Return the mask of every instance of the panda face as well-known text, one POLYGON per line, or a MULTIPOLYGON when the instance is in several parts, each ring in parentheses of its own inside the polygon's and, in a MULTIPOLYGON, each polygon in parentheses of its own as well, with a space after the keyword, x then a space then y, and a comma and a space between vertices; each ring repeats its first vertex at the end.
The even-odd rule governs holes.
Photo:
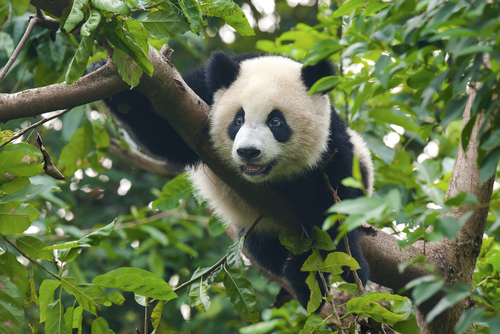
POLYGON ((221 88, 215 93, 211 116, 211 136, 214 147, 225 162, 244 178, 253 182, 271 181, 292 178, 316 166, 323 153, 327 149, 330 121, 330 103, 327 97, 322 95, 308 95, 307 90, 301 79, 302 65, 290 59, 278 56, 265 56, 242 61, 239 74, 229 88, 221 88))

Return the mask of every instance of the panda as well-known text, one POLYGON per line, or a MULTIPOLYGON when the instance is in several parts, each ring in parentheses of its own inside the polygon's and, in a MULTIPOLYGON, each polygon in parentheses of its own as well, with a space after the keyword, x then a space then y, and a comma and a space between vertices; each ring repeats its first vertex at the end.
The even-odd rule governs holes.
MULTIPOLYGON (((264 183, 268 189, 289 198, 296 215, 310 235, 314 226, 321 227, 326 217, 324 212, 335 203, 322 176, 322 171, 326 172, 330 182, 342 201, 364 195, 362 191, 342 185, 341 180, 352 175, 353 155, 358 157, 365 188, 371 193, 373 182, 373 167, 370 153, 361 137, 344 123, 334 109, 326 93, 308 94, 309 89, 320 78, 335 74, 328 60, 307 67, 285 56, 248 54, 231 57, 222 52, 215 52, 205 66, 183 77, 185 81, 211 108, 209 131, 212 146, 225 164, 241 177, 241 182, 264 183)), ((188 173, 195 190, 218 216, 242 234, 252 223, 258 214, 247 202, 215 175, 187 145, 166 121, 155 113, 152 105, 142 93, 132 90, 116 95, 105 101, 113 114, 151 154, 178 165, 190 167, 188 173)), ((309 273, 299 271, 310 252, 295 256, 279 243, 280 226, 265 216, 245 240, 244 247, 254 261, 273 275, 283 277, 290 285, 300 303, 306 308, 310 297, 310 291, 305 281, 309 273)), ((369 270, 358 243, 358 230, 347 233, 351 252, 361 267, 357 272, 363 284, 367 283, 369 270)), ((354 282, 352 272, 343 273, 343 280, 354 282)), ((337 234, 336 227, 328 231, 333 240, 337 234)), ((336 249, 346 251, 342 240, 336 249)))

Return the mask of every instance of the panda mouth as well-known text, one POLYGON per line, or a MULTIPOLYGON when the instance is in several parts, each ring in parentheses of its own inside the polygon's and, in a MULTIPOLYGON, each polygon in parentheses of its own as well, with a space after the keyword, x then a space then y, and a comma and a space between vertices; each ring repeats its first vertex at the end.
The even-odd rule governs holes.
POLYGON ((274 162, 270 162, 272 163, 264 164, 258 164, 248 163, 242 166, 242 172, 247 175, 252 176, 267 175, 265 174, 269 173, 272 168, 274 164, 274 162))

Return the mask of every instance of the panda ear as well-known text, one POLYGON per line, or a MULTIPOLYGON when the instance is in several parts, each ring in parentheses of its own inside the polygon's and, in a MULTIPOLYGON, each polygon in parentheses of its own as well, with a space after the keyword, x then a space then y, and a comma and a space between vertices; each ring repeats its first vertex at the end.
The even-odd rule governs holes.
MULTIPOLYGON (((312 87, 315 82, 322 78, 327 76, 331 76, 335 74, 332 64, 328 60, 324 60, 316 64, 302 68, 301 78, 308 90, 312 87)), ((326 94, 334 88, 322 92, 322 94, 326 94)))
POLYGON ((207 77, 206 78, 208 87, 213 94, 218 90, 223 87, 227 88, 235 81, 237 76, 239 72, 240 66, 239 62, 234 61, 223 52, 215 52, 212 56, 208 63, 207 62, 206 73, 207 77))

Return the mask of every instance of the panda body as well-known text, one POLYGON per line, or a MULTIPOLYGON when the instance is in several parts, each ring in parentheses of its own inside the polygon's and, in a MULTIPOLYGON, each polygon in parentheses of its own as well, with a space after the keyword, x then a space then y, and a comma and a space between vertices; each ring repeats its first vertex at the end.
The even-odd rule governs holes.
MULTIPOLYGON (((326 217, 324 212, 335 202, 322 177, 323 170, 327 174, 331 184, 342 200, 362 196, 361 190, 342 186, 341 180, 352 175, 352 163, 354 154, 358 157, 365 187, 371 193, 373 181, 373 168, 369 151, 359 135, 347 127, 334 110, 327 94, 308 95, 309 88, 321 77, 333 75, 332 66, 326 61, 304 68, 302 64, 283 56, 261 56, 250 54, 231 58, 219 51, 213 55, 208 64, 184 77, 186 82, 211 108, 209 131, 213 147, 226 165, 241 177, 241 182, 257 182, 265 184, 268 191, 277 193, 290 199, 295 213, 309 234, 315 225, 321 227, 326 217)), ((164 119, 156 115, 149 101, 140 92, 132 91, 119 94, 106 102, 111 110, 149 151, 172 162, 189 167, 189 177, 199 195, 206 199, 212 210, 227 223, 234 225, 238 233, 243 233, 259 214, 234 190, 217 177, 182 140, 164 119)), ((280 244, 278 237, 281 227, 265 216, 245 241, 245 248, 255 262, 275 276, 283 276, 291 286, 302 305, 306 307, 311 293, 305 282, 308 273, 299 270, 310 253, 295 256, 280 244)), ((351 253, 361 266, 358 275, 365 285, 368 278, 368 267, 358 244, 358 233, 355 229, 348 234, 351 253)), ((352 273, 342 275, 345 280, 353 282, 352 273)), ((333 240, 337 233, 335 227, 329 231, 333 240)), ((344 244, 340 241, 337 249, 344 252, 344 244)))

